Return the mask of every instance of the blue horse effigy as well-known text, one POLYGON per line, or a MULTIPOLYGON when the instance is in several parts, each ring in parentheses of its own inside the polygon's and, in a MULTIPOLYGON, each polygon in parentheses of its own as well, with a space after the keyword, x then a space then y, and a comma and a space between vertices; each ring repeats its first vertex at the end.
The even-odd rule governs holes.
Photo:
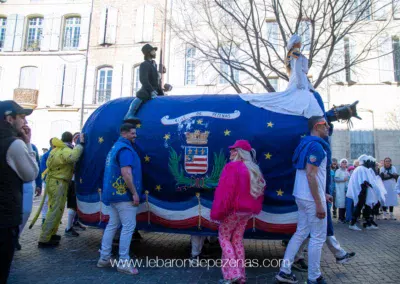
MULTIPOLYGON (((257 159, 267 182, 263 211, 249 221, 246 236, 256 238, 278 238, 295 232, 297 219, 297 210, 292 193, 295 171, 292 165, 292 155, 301 138, 308 133, 307 121, 305 117, 277 113, 256 107, 243 100, 237 95, 180 96, 160 97, 144 104, 138 114, 142 122, 137 128, 137 138, 134 146, 142 160, 143 178, 144 188, 137 217, 137 228, 146 230, 208 235, 216 233, 217 225, 210 220, 210 211, 214 190, 218 183, 220 174, 229 156, 228 146, 233 144, 237 139, 245 139, 250 141, 252 146, 257 152, 257 159)), ((81 220, 88 225, 104 227, 108 220, 108 207, 102 201, 102 192, 103 178, 106 156, 119 136, 119 128, 133 98, 123 98, 108 102, 97 109, 88 120, 83 129, 87 140, 83 156, 77 167, 75 179, 77 188, 78 212, 81 220)), ((338 120, 336 109, 327 113, 330 121, 338 120)), ((347 106, 347 110, 351 113, 351 106, 347 106)), ((317 93, 317 100, 322 101, 317 93)))

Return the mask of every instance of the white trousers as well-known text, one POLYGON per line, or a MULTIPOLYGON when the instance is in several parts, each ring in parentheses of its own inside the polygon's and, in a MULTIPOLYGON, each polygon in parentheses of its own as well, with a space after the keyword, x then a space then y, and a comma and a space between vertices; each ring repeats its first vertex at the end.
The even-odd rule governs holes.
POLYGON ((197 257, 201 253, 204 242, 207 237, 208 236, 205 236, 191 235, 191 256, 193 257, 197 257))
MULTIPOLYGON (((314 281, 321 275, 320 266, 320 262, 323 245, 326 239, 327 229, 327 218, 321 219, 317 218, 316 213, 316 207, 315 202, 296 198, 296 202, 298 207, 298 218, 297 229, 288 244, 284 257, 281 269, 284 273, 291 273, 291 266, 293 263, 296 255, 302 244, 310 234, 310 239, 308 247, 308 280, 314 281)), ((326 203, 323 202, 324 208, 326 212, 326 203)))
MULTIPOLYGON (((335 258, 339 258, 343 257, 348 253, 342 248, 341 248, 340 244, 337 239, 333 236, 327 236, 326 241, 326 243, 328 247, 331 252, 335 257, 335 258)), ((295 261, 306 258, 305 257, 304 249, 309 243, 309 238, 307 238, 303 243, 300 248, 295 257, 295 261)))
POLYGON ((34 182, 23 183, 23 210, 22 223, 19 227, 19 234, 21 235, 24 228, 27 222, 32 211, 33 202, 34 182))
POLYGON ((133 202, 120 202, 118 203, 111 203, 110 208, 110 218, 103 235, 101 247, 101 259, 107 260, 111 258, 112 245, 113 239, 117 231, 122 223, 122 229, 120 234, 119 247, 119 255, 120 259, 125 260, 129 260, 130 258, 129 253, 130 249, 130 245, 133 233, 135 229, 136 223, 136 215, 138 207, 133 206, 133 202))

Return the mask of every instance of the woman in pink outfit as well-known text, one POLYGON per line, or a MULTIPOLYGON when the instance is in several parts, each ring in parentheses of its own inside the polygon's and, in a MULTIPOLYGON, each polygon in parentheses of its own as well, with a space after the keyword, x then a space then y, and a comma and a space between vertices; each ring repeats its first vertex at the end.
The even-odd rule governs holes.
POLYGON ((237 140, 233 146, 230 146, 230 162, 226 164, 222 172, 217 189, 216 189, 211 211, 211 219, 215 220, 220 222, 219 229, 219 240, 222 250, 222 271, 224 279, 219 283, 245 283, 246 279, 245 272, 245 255, 244 251, 243 238, 247 223, 252 216, 260 213, 262 206, 264 195, 265 181, 259 167, 255 162, 255 151, 246 140, 237 140))

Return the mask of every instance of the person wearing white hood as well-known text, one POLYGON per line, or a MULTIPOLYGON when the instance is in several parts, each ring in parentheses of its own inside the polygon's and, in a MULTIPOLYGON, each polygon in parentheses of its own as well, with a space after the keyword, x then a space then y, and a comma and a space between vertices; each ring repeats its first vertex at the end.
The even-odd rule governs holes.
POLYGON ((323 116, 323 112, 316 99, 312 91, 315 91, 312 85, 309 81, 307 75, 309 67, 307 58, 301 54, 300 49, 302 44, 300 35, 293 34, 287 44, 287 55, 285 61, 287 72, 289 76, 289 81, 287 89, 282 92, 255 94, 240 94, 240 97, 244 100, 255 106, 271 111, 284 114, 304 116, 304 117, 309 118, 313 116, 323 116))
POLYGON ((361 165, 355 169, 349 181, 348 190, 346 196, 351 199, 353 199, 355 208, 353 214, 351 223, 348 228, 350 229, 358 231, 362 230, 356 225, 356 220, 360 217, 361 211, 364 208, 363 216, 366 221, 363 226, 367 229, 378 229, 377 225, 373 220, 372 213, 374 209, 376 210, 385 199, 386 190, 377 179, 374 171, 375 167, 375 160, 372 156, 362 155, 359 159, 361 165))
POLYGON ((339 164, 340 168, 336 170, 334 180, 335 178, 335 185, 336 189, 335 202, 336 207, 339 208, 339 222, 345 223, 345 216, 346 208, 345 206, 346 194, 348 183, 350 176, 349 172, 347 171, 347 167, 348 163, 347 159, 341 159, 339 164))
POLYGON ((389 214, 387 211, 387 207, 389 207, 390 216, 390 220, 396 220, 393 214, 393 207, 398 205, 397 195, 395 190, 396 186, 396 182, 399 176, 396 169, 392 164, 391 158, 387 157, 384 160, 384 165, 380 169, 380 177, 382 178, 386 191, 387 191, 385 203, 383 205, 383 211, 385 221, 389 218, 389 214))

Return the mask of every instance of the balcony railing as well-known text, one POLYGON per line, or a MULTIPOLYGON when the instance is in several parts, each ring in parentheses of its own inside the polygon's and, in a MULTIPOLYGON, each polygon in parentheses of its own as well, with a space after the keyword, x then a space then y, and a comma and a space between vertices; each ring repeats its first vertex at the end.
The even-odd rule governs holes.
POLYGON ((29 108, 33 109, 37 108, 39 91, 34 89, 30 89, 16 88, 18 89, 14 89, 14 95, 13 99, 24 108, 29 108))

